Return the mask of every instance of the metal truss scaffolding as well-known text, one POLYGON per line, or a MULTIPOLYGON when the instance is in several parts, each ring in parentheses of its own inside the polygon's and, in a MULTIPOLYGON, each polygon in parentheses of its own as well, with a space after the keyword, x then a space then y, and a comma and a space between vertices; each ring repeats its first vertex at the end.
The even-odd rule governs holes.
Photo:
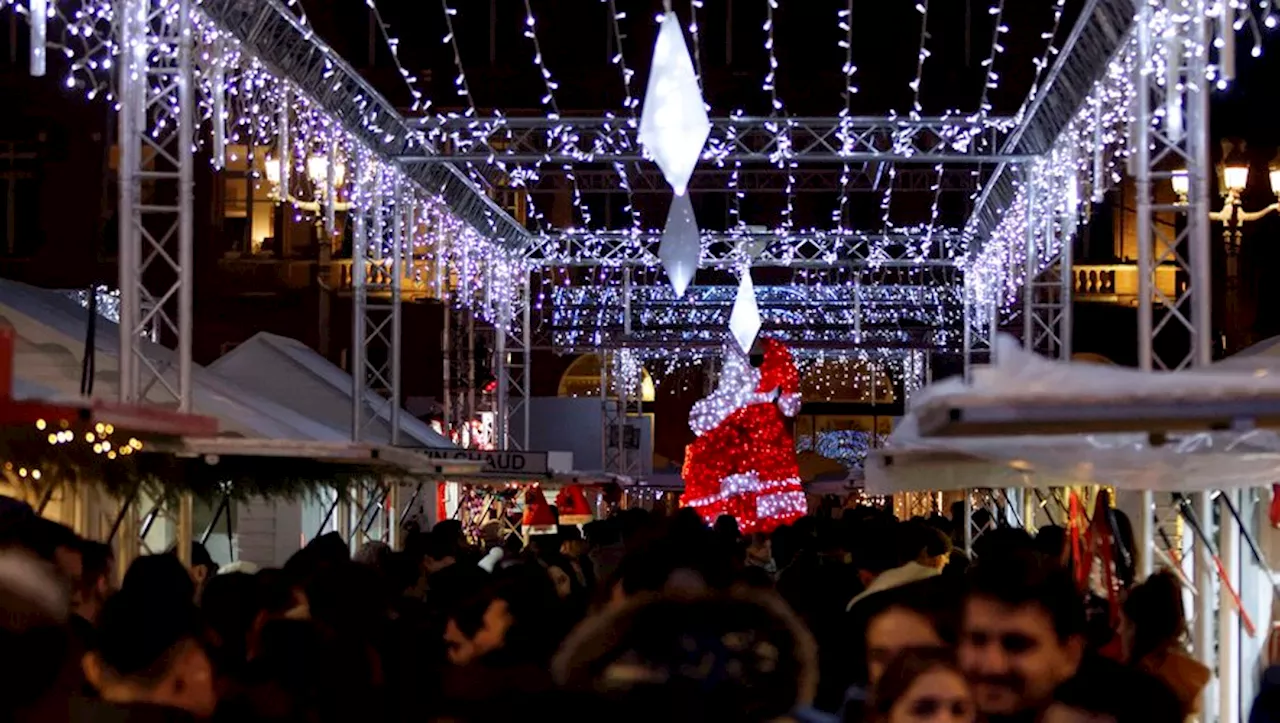
POLYGON ((602 463, 605 472, 633 478, 638 477, 643 469, 641 457, 641 427, 634 423, 644 412, 638 383, 639 361, 628 348, 600 352, 602 423, 602 463))
POLYGON ((1025 348, 1050 358, 1070 360, 1072 351, 1072 297, 1073 287, 1072 256, 1073 234, 1063 233, 1049 209, 1043 207, 1035 193, 1035 183, 1029 178, 1026 186, 1029 190, 1027 209, 1027 243, 1025 263, 1025 281, 1023 289, 1023 344, 1025 348), (1044 232, 1037 235, 1037 223, 1044 232), (1045 264, 1045 256, 1052 257, 1045 264))
MULTIPOLYGON (((119 253, 120 325, 119 392, 122 403, 157 403, 189 413, 192 407, 193 138, 195 125, 190 0, 180 0, 177 5, 157 0, 118 0, 116 8, 122 53, 118 75, 120 156, 119 163, 119 253), (158 342, 174 343, 175 352, 164 350, 158 342)), ((139 549, 132 543, 151 531, 151 523, 157 516, 170 518, 171 530, 180 558, 189 563, 192 528, 192 499, 183 494, 172 509, 154 504, 145 517, 146 524, 139 525, 140 494, 133 500, 126 500, 118 556, 123 566, 139 549)))
MULTIPOLYGON (((704 233, 701 268, 738 268, 748 258, 755 267, 770 266, 801 268, 862 267, 867 268, 953 266, 964 248, 962 233, 939 228, 935 231, 904 231, 881 233, 798 232, 786 235, 759 231, 704 233)), ((525 255, 534 264, 550 267, 627 266, 657 267, 660 263, 657 256, 662 234, 620 231, 581 232, 571 231, 556 235, 536 236, 525 255)))
MULTIPOLYGON (((1139 263, 1138 356, 1142 370, 1178 370, 1209 365, 1211 358, 1210 165, 1208 137, 1210 79, 1206 76, 1210 35, 1207 0, 1150 0, 1141 3, 1137 26, 1140 64, 1135 70, 1136 99, 1134 111, 1132 172, 1136 180, 1139 263), (1158 184, 1169 182, 1175 170, 1185 170, 1190 186, 1186 203, 1159 203, 1156 194, 1158 184), (1171 297, 1155 281, 1160 268, 1173 266, 1179 279, 1171 297), (1151 27, 1156 10, 1167 9, 1176 18, 1158 37, 1151 27)), ((1211 668, 1215 668, 1214 567, 1207 552, 1201 550, 1195 561, 1197 596, 1192 636, 1198 658, 1211 668)), ((1154 518, 1156 510, 1151 492, 1142 493, 1136 528, 1142 573, 1150 573, 1154 556, 1154 518)), ((1219 681, 1238 680, 1239 663, 1225 627, 1219 639, 1219 681)), ((1203 526, 1214 527, 1209 493, 1198 493, 1195 506, 1203 526)), ((1234 545, 1240 531, 1224 518, 1221 531, 1234 545)), ((1229 712, 1229 696, 1222 695, 1224 720, 1240 719, 1229 712)), ((1239 568, 1227 573, 1227 580, 1239 590, 1239 568)))
MULTIPOLYGON (((711 119, 712 131, 702 158, 712 163, 757 162, 777 163, 780 158, 801 163, 863 161, 936 164, 941 162, 990 163, 1027 160, 1025 156, 999 151, 1015 122, 1001 119, 849 117, 808 118, 729 117, 711 119)), ((585 118, 505 117, 480 121, 468 116, 417 120, 440 150, 437 155, 405 155, 399 159, 405 163, 437 163, 441 161, 489 163, 496 159, 515 164, 605 163, 644 161, 636 124, 620 118, 585 118)))
POLYGON ((372 441, 399 444, 401 403, 402 292, 403 270, 402 253, 412 205, 404 203, 405 190, 399 181, 393 184, 392 198, 384 198, 380 178, 367 208, 352 208, 354 223, 352 278, 353 317, 352 370, 352 398, 353 402, 352 441, 372 441), (385 440, 371 430, 384 419, 390 430, 385 440))
POLYGON ((512 315, 513 320, 509 326, 497 329, 495 337, 496 363, 494 367, 498 379, 496 409, 496 439, 500 447, 506 449, 527 450, 529 445, 530 421, 530 392, 532 317, 529 281, 527 275, 519 297, 515 302, 517 308, 512 315))

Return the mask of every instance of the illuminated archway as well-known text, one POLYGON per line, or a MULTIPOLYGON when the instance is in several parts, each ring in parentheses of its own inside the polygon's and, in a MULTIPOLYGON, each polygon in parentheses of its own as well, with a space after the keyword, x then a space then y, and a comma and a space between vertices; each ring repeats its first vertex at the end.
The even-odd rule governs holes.
MULTIPOLYGON (((561 376, 558 389, 558 397, 600 397, 601 358, 595 354, 584 354, 576 359, 561 376)), ((656 388, 653 379, 647 369, 641 369, 640 390, 640 401, 647 403, 655 402, 656 388)))

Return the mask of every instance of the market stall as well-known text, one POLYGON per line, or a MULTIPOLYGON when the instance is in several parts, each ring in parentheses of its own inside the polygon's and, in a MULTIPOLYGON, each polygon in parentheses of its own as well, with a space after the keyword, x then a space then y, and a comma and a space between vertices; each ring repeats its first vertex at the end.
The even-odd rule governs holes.
MULTIPOLYGON (((873 493, 927 490, 986 490, 1008 500, 1021 498, 1023 511, 1035 509, 1029 500, 1049 500, 1057 488, 1108 487, 1130 497, 1140 565, 1147 570, 1160 561, 1180 567, 1186 579, 1195 581, 1194 641, 1200 660, 1221 672, 1215 693, 1224 710, 1239 710, 1238 702, 1252 699, 1255 667, 1260 663, 1275 593, 1274 571, 1266 552, 1273 527, 1265 520, 1270 485, 1280 476, 1280 377, 1227 369, 1158 373, 1050 361, 1021 350, 1012 339, 999 339, 994 366, 975 370, 971 383, 951 379, 921 390, 885 449, 874 452, 867 468, 867 487, 873 493), (1182 526, 1181 541, 1170 541, 1161 510, 1172 510, 1173 521, 1182 526)), ((976 495, 965 494, 968 511, 976 495)))

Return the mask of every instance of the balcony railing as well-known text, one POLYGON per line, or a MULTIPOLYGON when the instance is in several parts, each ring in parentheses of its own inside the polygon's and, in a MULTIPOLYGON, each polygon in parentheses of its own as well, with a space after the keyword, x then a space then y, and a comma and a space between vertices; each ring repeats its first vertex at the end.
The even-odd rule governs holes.
MULTIPOLYGON (((304 289, 313 286, 317 261, 302 259, 280 259, 262 256, 225 257, 219 261, 220 288, 231 294, 267 294, 304 289)), ((408 266, 406 276, 402 283, 401 299, 406 301, 438 299, 440 295, 434 285, 434 270, 431 263, 419 259, 408 266)), ((336 259, 330 261, 323 281, 331 289, 340 294, 350 294, 352 287, 352 259, 336 259)), ((390 260, 366 262, 369 293, 374 296, 389 296, 391 283, 390 260)))
MULTIPOLYGON (((1073 266, 1074 298, 1078 301, 1096 303, 1107 303, 1134 306, 1138 303, 1139 272, 1137 264, 1120 264, 1080 265, 1073 266)), ((1172 298, 1181 290, 1183 282, 1178 278, 1175 265, 1161 265, 1156 272, 1156 287, 1162 295, 1172 298)))

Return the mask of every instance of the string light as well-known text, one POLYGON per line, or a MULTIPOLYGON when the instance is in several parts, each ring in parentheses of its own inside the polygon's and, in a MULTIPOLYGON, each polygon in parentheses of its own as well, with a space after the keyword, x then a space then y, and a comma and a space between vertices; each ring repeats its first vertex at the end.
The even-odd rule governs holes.
POLYGON ((690 414, 690 426, 698 437, 687 450, 682 475, 686 488, 680 504, 694 508, 708 523, 725 514, 735 516, 743 533, 768 532, 807 514, 807 503, 801 486, 794 441, 783 423, 782 415, 793 416, 799 410, 799 374, 785 345, 766 339, 764 362, 759 370, 753 369, 743 352, 727 344, 717 388, 709 397, 695 404, 690 414))
MULTIPOLYGON (((629 118, 628 127, 637 128, 636 110, 639 106, 639 100, 633 96, 631 82, 634 72, 627 66, 623 49, 623 38, 619 22, 625 18, 625 13, 621 13, 617 10, 615 0, 602 0, 607 3, 607 7, 611 20, 610 28, 617 46, 616 52, 611 58, 611 63, 618 66, 624 90, 624 108, 629 118)), ((626 195, 626 206, 624 211, 630 215, 632 233, 638 236, 642 230, 642 223, 635 204, 633 191, 625 163, 615 160, 613 166, 619 178, 619 183, 626 195)), ((635 151, 640 150, 628 145, 625 151, 635 151)), ((608 114, 611 121, 614 115, 608 114)), ((606 137, 612 138, 612 133, 606 137)))
POLYGON ((430 110, 431 100, 425 97, 417 85, 418 79, 403 66, 398 54, 400 42, 398 38, 391 35, 389 26, 384 20, 375 0, 365 0, 371 12, 372 18, 378 28, 398 72, 413 100, 411 109, 415 112, 430 110))
MULTIPOLYGON (((853 56, 853 32, 852 28, 853 8, 853 0, 849 0, 846 8, 837 12, 838 27, 844 34, 837 44, 845 53, 845 60, 842 66, 843 82, 842 94, 844 105, 839 114, 841 120, 838 135, 843 153, 851 153, 853 145, 851 129, 852 97, 859 91, 853 80, 857 70, 853 56)), ((841 190, 837 207, 832 215, 833 227, 840 229, 848 228, 846 214, 850 176, 850 167, 847 161, 842 164, 842 172, 840 181, 841 190)))
POLYGON ((990 92, 998 87, 1000 77, 995 68, 996 58, 1005 51, 1001 36, 1010 30, 1003 20, 1005 8, 1005 0, 998 0, 997 4, 990 7, 988 11, 990 15, 994 16, 994 26, 990 54, 982 64, 986 74, 979 106, 979 114, 984 115, 989 114, 992 108, 989 99, 990 92))

